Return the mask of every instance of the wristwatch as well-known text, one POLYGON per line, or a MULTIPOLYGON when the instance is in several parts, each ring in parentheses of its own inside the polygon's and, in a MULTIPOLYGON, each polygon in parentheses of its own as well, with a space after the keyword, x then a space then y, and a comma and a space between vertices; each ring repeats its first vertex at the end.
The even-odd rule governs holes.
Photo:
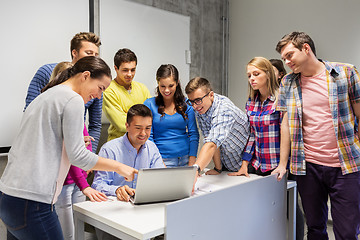
POLYGON ((220 174, 222 171, 222 169, 217 169, 215 166, 213 169, 220 174))
POLYGON ((201 170, 199 165, 197 164, 195 164, 192 166, 197 168, 197 171, 199 175, 201 171, 201 170))

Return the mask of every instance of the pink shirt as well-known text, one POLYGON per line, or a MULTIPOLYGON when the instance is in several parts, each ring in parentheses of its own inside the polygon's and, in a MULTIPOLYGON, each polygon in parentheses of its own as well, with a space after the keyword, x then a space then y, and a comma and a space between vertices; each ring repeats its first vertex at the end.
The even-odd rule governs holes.
POLYGON ((320 74, 312 77, 301 76, 301 90, 303 102, 303 139, 305 150, 305 160, 312 163, 332 167, 340 167, 340 163, 338 153, 338 147, 330 109, 328 89, 325 71, 320 74))
MULTIPOLYGON (((69 172, 64 182, 64 185, 66 185, 74 183, 78 186, 80 190, 82 190, 89 186, 89 185, 86 179, 87 177, 87 172, 75 166, 71 165, 69 172)), ((89 136, 89 134, 87 130, 85 123, 83 133, 84 136, 89 136)), ((87 147, 88 151, 92 151, 92 144, 90 143, 87 147)))

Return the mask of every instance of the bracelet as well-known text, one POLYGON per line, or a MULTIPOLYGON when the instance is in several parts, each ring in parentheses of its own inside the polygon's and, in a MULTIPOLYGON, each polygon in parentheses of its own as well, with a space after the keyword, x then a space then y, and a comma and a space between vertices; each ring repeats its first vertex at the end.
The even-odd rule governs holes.
POLYGON ((217 169, 215 166, 213 169, 220 174, 221 172, 222 174, 222 169, 217 169))

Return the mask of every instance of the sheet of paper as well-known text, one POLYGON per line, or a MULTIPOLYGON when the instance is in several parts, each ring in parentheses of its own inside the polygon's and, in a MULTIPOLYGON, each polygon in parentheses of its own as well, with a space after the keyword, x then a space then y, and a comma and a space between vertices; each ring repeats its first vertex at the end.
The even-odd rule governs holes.
POLYGON ((221 189, 221 187, 217 185, 204 182, 200 181, 197 181, 195 185, 195 188, 194 195, 201 195, 201 194, 213 192, 213 191, 221 189))

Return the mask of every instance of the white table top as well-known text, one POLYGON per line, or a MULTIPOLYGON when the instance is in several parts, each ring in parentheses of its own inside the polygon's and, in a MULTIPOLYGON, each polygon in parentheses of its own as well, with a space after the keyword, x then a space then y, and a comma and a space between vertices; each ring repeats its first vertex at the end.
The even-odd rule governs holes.
POLYGON ((144 239, 163 234, 165 230, 165 224, 164 220, 165 212, 165 203, 136 206, 133 205, 129 202, 123 202, 116 199, 116 197, 109 197, 110 201, 100 202, 92 202, 88 201, 80 203, 74 204, 74 210, 114 228, 139 239, 144 239))
MULTIPOLYGON (((115 197, 109 197, 109 200, 104 202, 92 202, 88 201, 80 203, 74 204, 74 210, 85 215, 86 216, 91 218, 139 239, 146 239, 165 233, 165 207, 167 203, 139 205, 137 206, 133 205, 129 202, 118 201, 115 197)), ((220 188, 224 188, 251 181, 258 179, 263 177, 251 173, 249 178, 242 176, 227 176, 227 172, 224 172, 219 175, 204 175, 198 178, 198 182, 204 183, 216 186, 220 188)))

